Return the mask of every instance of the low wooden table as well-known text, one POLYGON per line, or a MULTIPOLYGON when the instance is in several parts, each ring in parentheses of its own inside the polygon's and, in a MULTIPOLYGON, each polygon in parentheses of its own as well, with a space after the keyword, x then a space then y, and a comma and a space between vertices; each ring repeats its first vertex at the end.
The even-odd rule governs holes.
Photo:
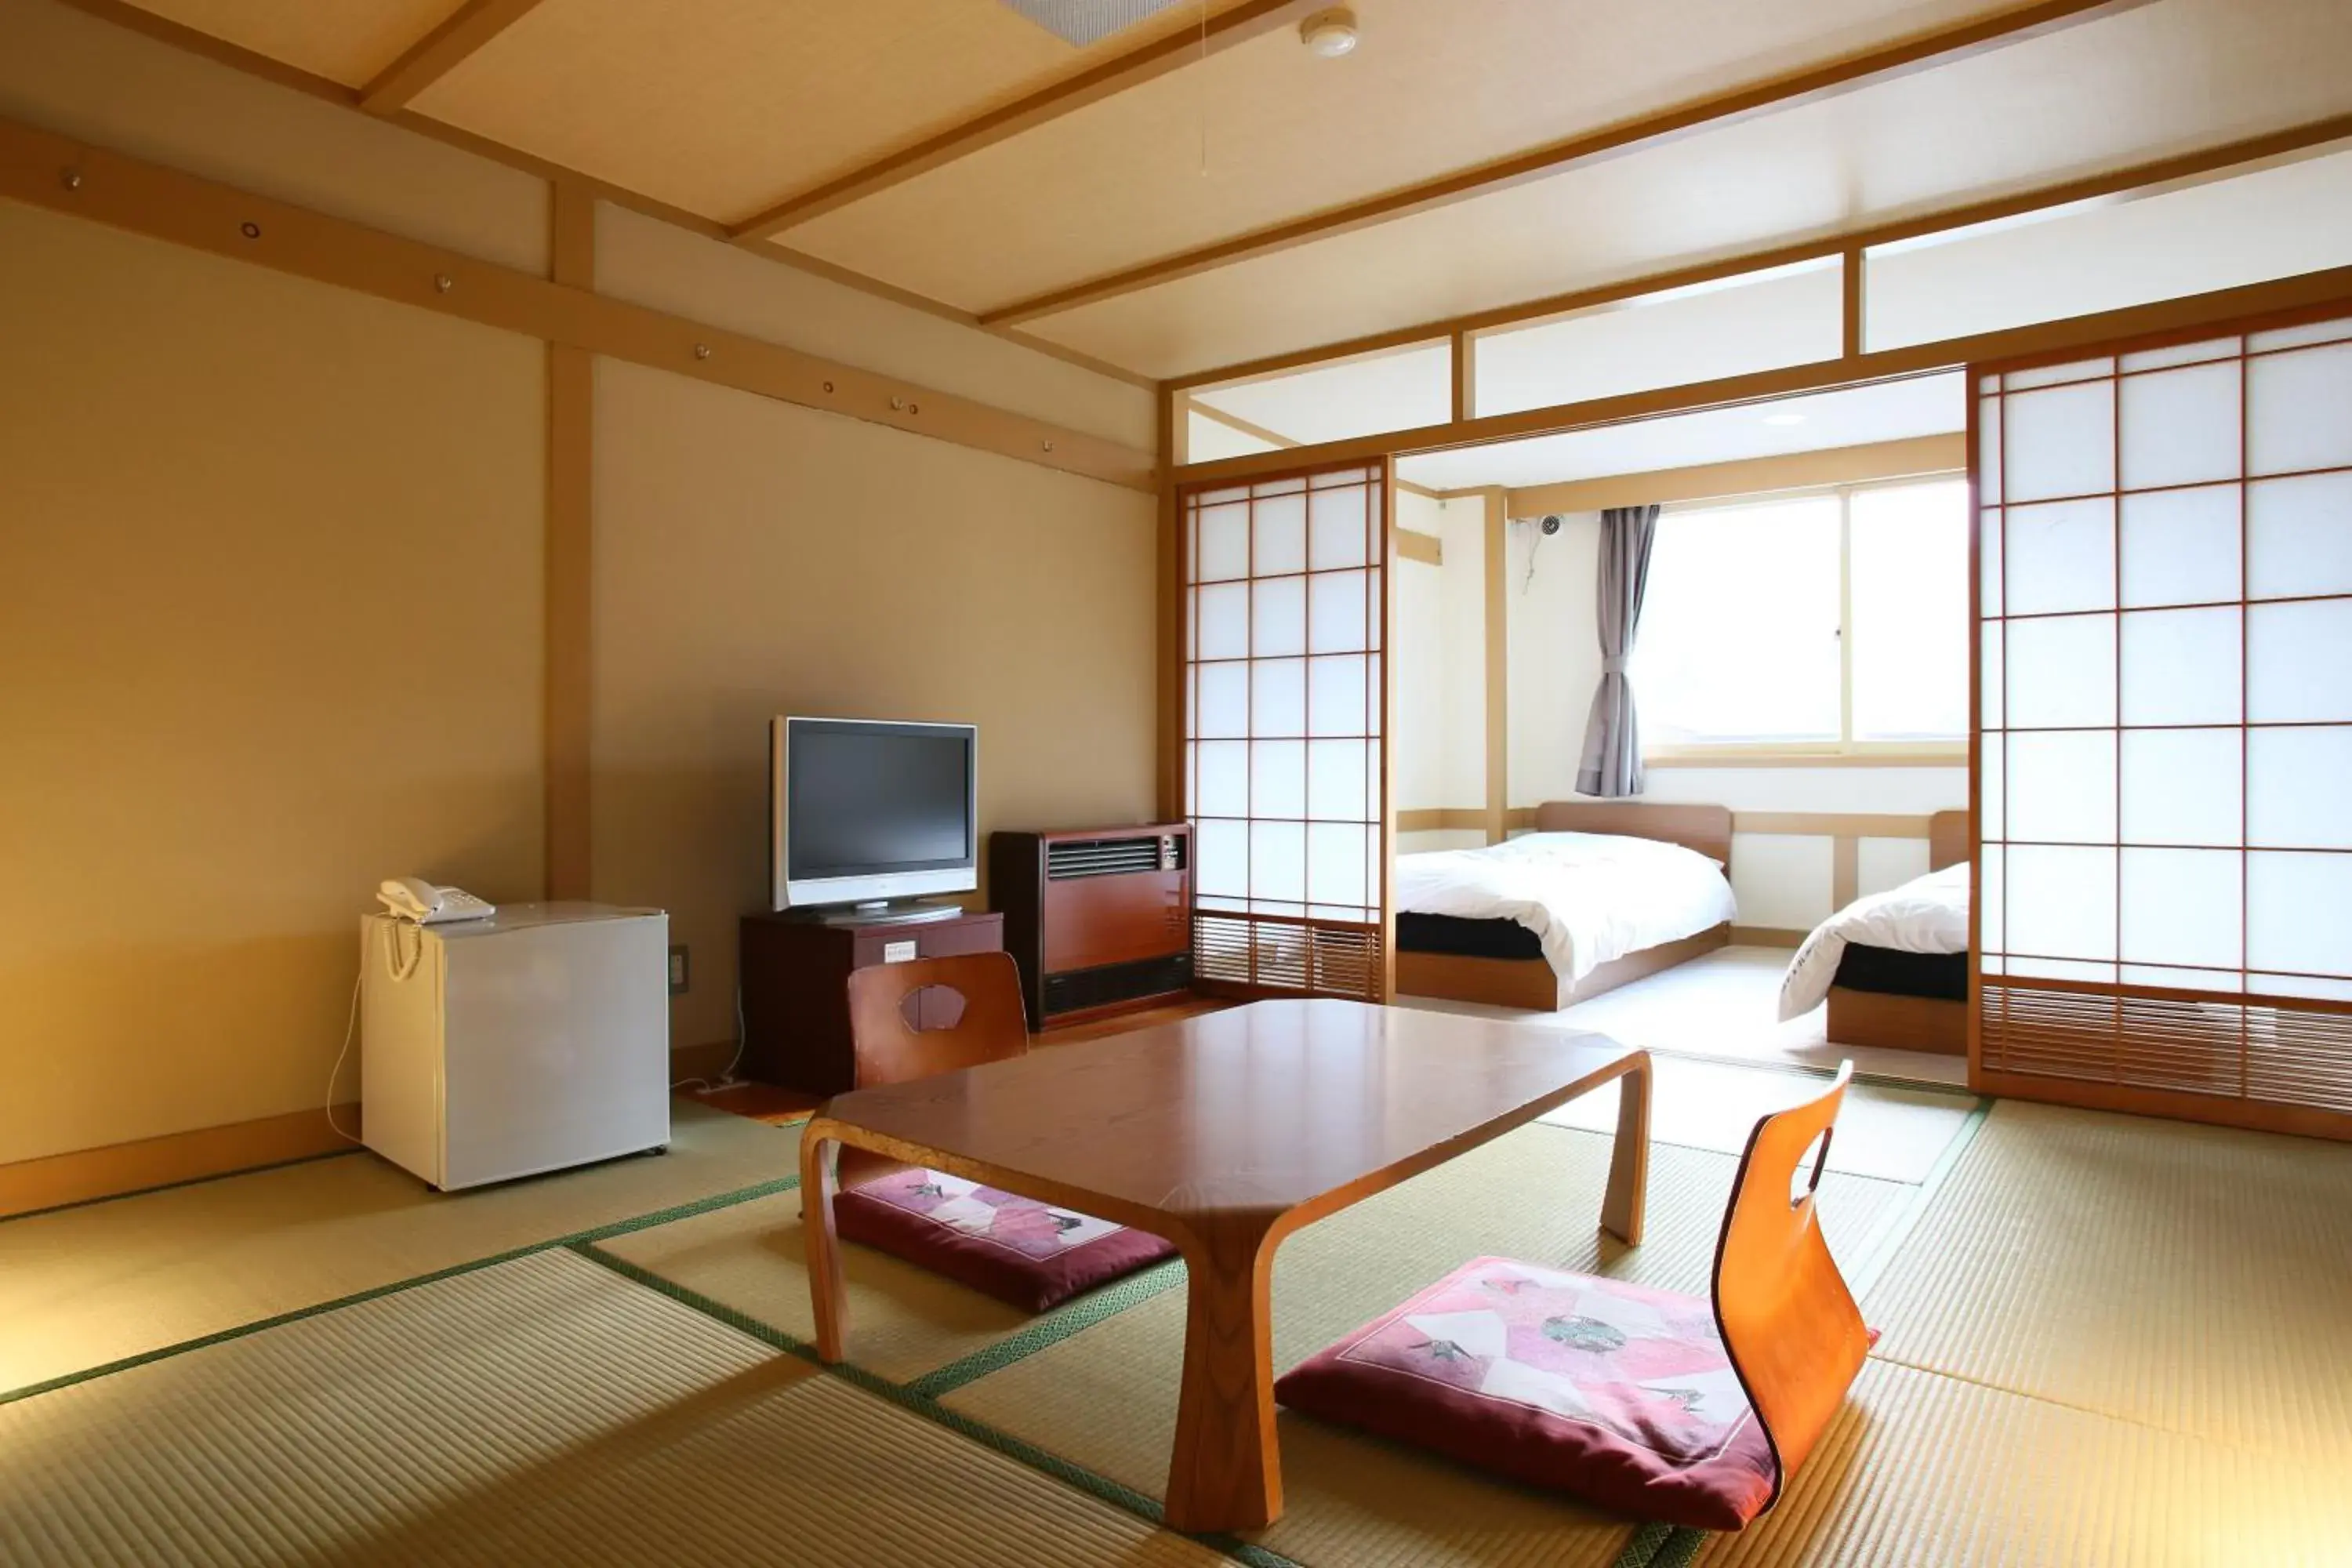
POLYGON ((1477 1146, 1612 1079, 1626 1078, 1600 1224, 1631 1245, 1640 1240, 1646 1179, 1650 1093, 1649 1057, 1607 1038, 1476 1017, 1331 1000, 1276 1000, 1198 1016, 1092 1044, 1035 1049, 1017 1059, 835 1098, 806 1127, 802 1149, 806 1246, 820 1357, 831 1363, 844 1356, 845 1296, 832 1209, 839 1148, 851 1145, 1157 1234, 1179 1247, 1190 1276, 1186 1345, 1164 1517, 1171 1528, 1195 1532, 1254 1529, 1274 1521, 1282 1509, 1272 1386, 1270 1281, 1275 1249, 1291 1232, 1477 1146))

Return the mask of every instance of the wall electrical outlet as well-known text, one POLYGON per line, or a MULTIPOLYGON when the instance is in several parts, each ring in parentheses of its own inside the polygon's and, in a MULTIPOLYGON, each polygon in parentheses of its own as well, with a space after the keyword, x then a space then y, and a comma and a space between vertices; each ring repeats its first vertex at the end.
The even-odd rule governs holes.
POLYGON ((689 988, 689 966, 688 947, 684 943, 668 947, 668 993, 673 995, 685 994, 689 988))

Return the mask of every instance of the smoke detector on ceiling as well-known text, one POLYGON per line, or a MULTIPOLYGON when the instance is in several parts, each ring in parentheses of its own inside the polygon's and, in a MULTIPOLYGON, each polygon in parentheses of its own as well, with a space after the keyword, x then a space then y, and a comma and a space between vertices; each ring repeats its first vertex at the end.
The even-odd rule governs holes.
POLYGON ((1299 29, 1301 39, 1309 50, 1319 57, 1332 58, 1352 53, 1359 41, 1356 16, 1348 6, 1334 6, 1311 14, 1301 22, 1299 29))

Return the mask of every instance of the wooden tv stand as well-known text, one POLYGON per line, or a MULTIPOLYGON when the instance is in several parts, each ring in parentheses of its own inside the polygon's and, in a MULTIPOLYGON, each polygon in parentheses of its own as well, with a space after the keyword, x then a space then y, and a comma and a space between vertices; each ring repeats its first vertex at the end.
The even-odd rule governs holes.
POLYGON ((743 1077, 828 1098, 856 1087, 854 1051, 846 1005, 846 983, 852 970, 880 963, 1003 949, 1003 917, 996 912, 967 911, 953 918, 919 921, 829 922, 796 915, 760 914, 743 916, 739 928, 739 958, 744 1026, 743 1077))

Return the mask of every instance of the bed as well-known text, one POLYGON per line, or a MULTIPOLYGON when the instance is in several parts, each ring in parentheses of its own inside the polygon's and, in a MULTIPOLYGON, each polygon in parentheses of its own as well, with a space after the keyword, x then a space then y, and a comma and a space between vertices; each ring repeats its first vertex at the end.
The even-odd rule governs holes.
POLYGON ((1399 857, 1397 883, 1396 988, 1399 993, 1543 1011, 1557 1010, 1687 961, 1727 943, 1734 912, 1727 876, 1731 839, 1731 814, 1723 806, 1612 802, 1551 802, 1535 808, 1536 835, 1608 835, 1618 844, 1565 844, 1556 857, 1544 840, 1522 837, 1480 849, 1399 857), (1549 900, 1559 921, 1523 906, 1516 919, 1499 909, 1549 900), (1694 852, 1711 865, 1660 848, 1665 845, 1694 852), (1494 884, 1480 881, 1490 868, 1500 875, 1494 884))
POLYGON ((1783 983, 1780 1014, 1784 1020, 1827 1000, 1826 1038, 1832 1044, 1889 1047, 1950 1055, 1966 1055, 1969 861, 1966 812, 1937 813, 1929 824, 1929 874, 1900 888, 1855 901, 1817 928, 1794 956, 1783 983))

